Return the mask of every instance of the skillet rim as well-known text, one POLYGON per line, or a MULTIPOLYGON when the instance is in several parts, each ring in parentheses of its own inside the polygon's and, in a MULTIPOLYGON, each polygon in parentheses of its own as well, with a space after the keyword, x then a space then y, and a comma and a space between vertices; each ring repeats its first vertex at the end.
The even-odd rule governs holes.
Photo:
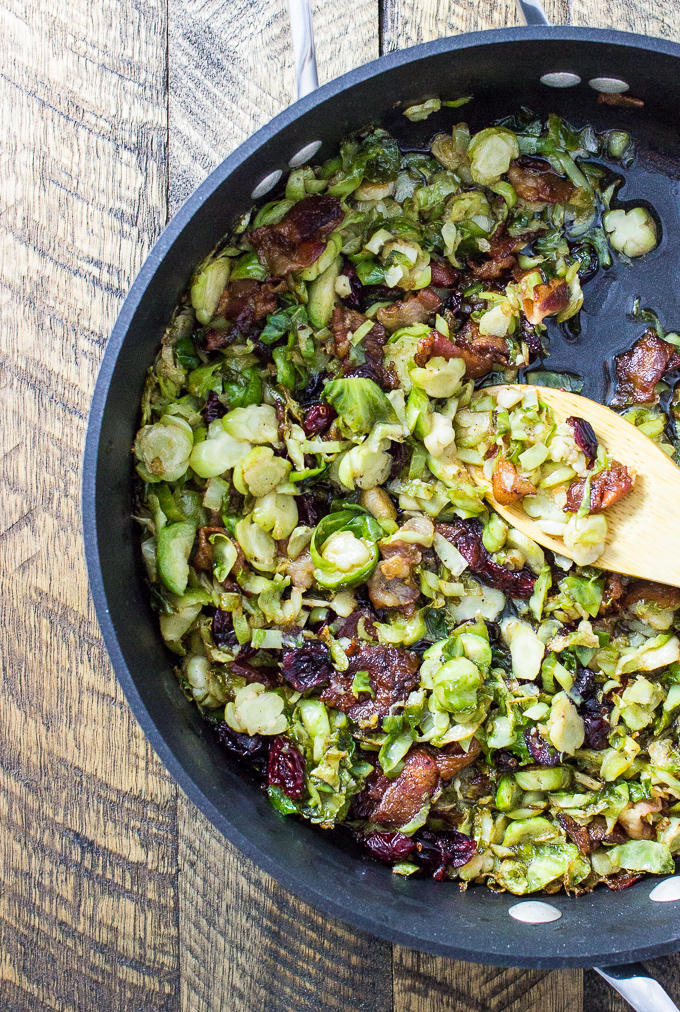
MULTIPOLYGON (((286 889, 315 908, 381 939, 438 955, 489 965, 556 968, 614 965, 676 952, 680 938, 680 920, 668 929, 673 936, 652 945, 583 957, 556 954, 546 958, 530 953, 531 940, 521 943, 526 951, 520 957, 500 951, 488 953, 431 939, 422 939, 353 908, 349 893, 342 904, 308 884, 302 871, 291 870, 241 832, 221 813, 179 760, 143 700, 121 650, 108 606, 100 559, 97 529, 97 482, 100 439, 108 395, 116 366, 139 305, 169 251, 210 196, 238 167, 287 126, 349 88, 368 81, 379 73, 414 63, 431 56, 496 43, 519 41, 586 41, 660 53, 680 59, 680 44, 669 40, 614 30, 571 26, 524 26, 481 31, 447 37, 390 53, 334 79, 279 113, 220 163, 179 209, 154 244, 129 290, 112 331, 102 359, 88 417, 82 472, 82 521, 88 577, 100 630, 117 678, 134 715, 159 758, 181 789, 227 840, 286 889)), ((550 898, 550 903, 565 909, 573 901, 562 894, 550 898)), ((613 906, 618 893, 603 894, 613 906)), ((578 899, 584 913, 588 897, 578 899)), ((485 893, 479 891, 480 904, 485 893)), ((501 930, 507 934, 507 923, 501 930)))

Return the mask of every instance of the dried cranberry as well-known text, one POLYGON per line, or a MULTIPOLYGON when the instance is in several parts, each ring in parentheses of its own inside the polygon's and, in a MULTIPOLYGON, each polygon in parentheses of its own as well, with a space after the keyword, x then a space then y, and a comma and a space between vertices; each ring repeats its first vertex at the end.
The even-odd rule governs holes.
POLYGON ((456 547, 467 563, 471 573, 476 576, 484 583, 500 590, 506 595, 517 598, 527 598, 532 595, 536 576, 525 566, 522 570, 512 571, 507 569, 494 561, 482 542, 483 527, 478 519, 458 519, 453 523, 436 524, 436 531, 456 547))
POLYGON ((218 608, 215 612, 213 619, 212 631, 213 639, 217 647, 221 649, 237 647, 238 641, 233 626, 231 614, 218 608))
POLYGON ((530 755, 537 764, 544 766, 554 766, 560 763, 560 755, 539 733, 536 727, 525 730, 524 735, 525 742, 530 755))
POLYGON ((574 439, 577 445, 583 452, 588 462, 588 467, 592 468, 597 456, 598 444, 597 437, 590 423, 581 417, 571 416, 566 419, 567 424, 571 425, 574 430, 574 439))
POLYGON ((281 736, 277 736, 273 740, 270 747, 267 769, 267 778, 268 786, 277 786, 289 797, 294 800, 299 800, 302 796, 305 771, 305 761, 303 756, 297 748, 287 739, 281 736))
POLYGON ((284 680, 296 690, 302 692, 328 682, 333 671, 328 649, 322 642, 309 642, 302 647, 289 650, 284 652, 281 664, 281 670, 284 680))
POLYGON ((206 425, 210 425, 215 420, 225 415, 226 410, 215 391, 210 391, 203 411, 203 417, 206 425))
POLYGON ((263 760, 267 756, 269 749, 269 740, 258 734, 251 736, 235 731, 224 721, 217 726, 216 731, 219 741, 229 752, 238 757, 253 760, 263 760))
POLYGON ((460 867, 467 863, 475 855, 477 848, 475 840, 456 830, 434 832, 427 830, 420 830, 414 837, 419 862, 425 870, 431 873, 434 879, 441 880, 445 878, 447 869, 460 867))
POLYGON ((326 404, 317 403, 311 405, 306 411, 302 426, 305 433, 308 437, 325 433, 337 415, 335 411, 330 405, 326 404))
POLYGON ((373 857, 390 864, 403 860, 415 849, 416 845, 412 839, 397 831, 376 832, 363 839, 363 843, 373 857))
POLYGON ((594 693, 595 673, 589 669, 583 667, 579 667, 571 688, 570 693, 571 697, 578 696, 574 701, 578 703, 582 702, 592 697, 594 693))
POLYGON ((296 503, 298 510, 299 522, 303 525, 310 527, 316 527, 320 520, 330 512, 330 498, 327 492, 320 488, 316 488, 311 491, 303 494, 296 497, 296 503))
POLYGON ((530 352, 533 357, 540 356, 543 351, 540 337, 536 330, 535 326, 529 323, 523 315, 521 325, 522 337, 526 344, 530 352))
POLYGON ((258 682, 267 685, 273 685, 277 683, 278 679, 278 672, 274 667, 250 665, 249 661, 258 653, 255 649, 249 646, 242 646, 235 658, 229 665, 232 674, 244 678, 250 682, 258 682))
POLYGON ((578 709, 583 719, 585 732, 584 747, 599 751, 607 748, 609 744, 608 738, 611 731, 609 716, 613 704, 605 700, 600 702, 595 697, 585 701, 578 709))
POLYGON ((398 476, 405 464, 408 454, 408 450, 405 444, 401 442, 393 441, 390 445, 389 452, 392 458, 392 465, 390 470, 389 479, 393 479, 398 476))
POLYGON ((492 753, 491 759, 496 768, 505 771, 515 771, 519 766, 519 758, 506 749, 500 749, 492 753))
POLYGON ((463 294, 459 291, 453 291, 446 300, 445 307, 454 315, 460 312, 463 304, 463 294))

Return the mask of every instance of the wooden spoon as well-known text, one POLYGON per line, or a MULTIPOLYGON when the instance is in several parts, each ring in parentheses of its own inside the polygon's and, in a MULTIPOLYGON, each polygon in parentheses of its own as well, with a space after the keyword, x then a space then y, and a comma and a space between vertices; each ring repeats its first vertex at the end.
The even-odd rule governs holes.
MULTIPOLYGON (((552 388, 513 385, 512 389, 535 390, 540 400, 550 406, 558 423, 571 416, 581 417, 589 422, 609 455, 636 473, 635 486, 629 494, 606 511, 608 534, 605 550, 595 563, 597 567, 680 587, 680 534, 675 526, 676 520, 680 521, 680 469, 641 431, 609 408, 579 395, 552 388)), ((520 502, 507 506, 498 505, 492 494, 490 481, 485 478, 481 467, 468 465, 473 481, 486 490, 486 497, 498 513, 513 526, 543 546, 566 557, 572 557, 562 539, 543 533, 523 510, 520 502)), ((488 387, 490 393, 497 394, 502 386, 488 387)))

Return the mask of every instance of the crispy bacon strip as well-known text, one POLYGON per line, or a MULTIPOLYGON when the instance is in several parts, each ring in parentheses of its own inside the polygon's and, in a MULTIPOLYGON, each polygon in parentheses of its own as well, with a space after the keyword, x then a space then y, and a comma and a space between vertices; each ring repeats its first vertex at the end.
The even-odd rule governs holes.
POLYGON ((492 476, 492 489, 495 500, 501 505, 509 505, 521 499, 526 495, 535 495, 536 489, 532 482, 520 476, 512 463, 506 460, 501 460, 497 465, 492 476))
POLYGON ((277 224, 263 226, 248 234, 248 239, 258 254, 259 259, 266 264, 272 275, 281 276, 311 266, 318 258, 325 248, 324 238, 340 224, 344 217, 340 200, 328 195, 311 195, 296 203, 277 224))
POLYGON ((512 162, 507 174, 508 179, 520 198, 530 203, 563 203, 569 200, 574 191, 574 185, 566 178, 560 176, 552 170, 550 163, 543 159, 525 155, 512 162))
POLYGON ((438 294, 431 288, 425 288, 405 299, 396 301, 389 306, 380 307, 376 314, 378 320, 386 329, 389 334, 398 329, 420 323, 426 323, 432 315, 441 306, 442 301, 438 294))
POLYGON ((643 403, 656 403, 659 399, 654 387, 663 377, 666 372, 680 368, 680 355, 674 346, 660 338, 653 329, 648 329, 629 351, 617 357, 616 368, 618 387, 613 403, 616 406, 643 403))
POLYGON ((523 308, 527 321, 533 325, 541 323, 545 317, 556 315, 566 308, 569 302, 569 289, 567 283, 562 278, 554 278, 549 283, 537 285, 533 291, 533 299, 523 299, 523 308))
MULTIPOLYGON (((623 465, 617 461, 612 461, 611 466, 599 472, 591 478, 590 491, 590 513, 601 513, 633 490, 634 482, 634 475, 623 465)), ((567 492, 567 501, 563 509, 567 512, 577 512, 582 502, 587 478, 581 478, 571 484, 567 492)))

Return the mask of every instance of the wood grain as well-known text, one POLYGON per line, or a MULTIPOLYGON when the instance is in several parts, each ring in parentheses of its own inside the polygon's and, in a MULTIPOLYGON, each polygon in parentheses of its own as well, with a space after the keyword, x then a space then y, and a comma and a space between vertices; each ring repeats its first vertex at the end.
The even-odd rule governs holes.
POLYGON ((2 442, 0 608, 0 826, 0 1007, 4 1010, 175 1010, 179 967, 176 921, 176 790, 128 710, 107 659, 90 604, 81 546, 79 510, 80 461, 89 401, 101 352, 123 295, 165 220, 165 12, 161 2, 142 0, 129 6, 105 0, 93 6, 85 0, 53 0, 43 7, 7 0, 0 7, 0 104, 3 126, 1 243, 3 262, 0 401, 2 442))
MULTIPOLYGON (((169 0, 169 192, 171 213, 175 212, 203 178, 241 142, 295 99, 295 81, 286 0, 169 0)), ((379 0, 355 0, 351 3, 329 4, 314 0, 313 14, 320 84, 379 56, 379 0)))
MULTIPOLYGON (((345 1012, 442 1012, 446 1010, 623 1012, 624 1004, 590 972, 584 1001, 579 970, 548 974, 475 967, 390 947, 327 918, 300 903, 237 854, 178 791, 142 736, 111 672, 89 600, 79 533, 80 462, 89 400, 107 335, 126 291, 171 211, 230 150, 289 101, 294 83, 284 0, 137 0, 132 4, 78 0, 0 0, 0 112, 4 141, 0 166, 0 230, 2 257, 0 352, 0 659, 0 1009, 4 1012, 345 1012)), ((516 22, 513 3, 427 0, 359 0, 331 5, 316 1, 315 22, 322 81, 390 49, 448 33, 516 22)), ((660 1, 552 0, 553 19, 611 24, 680 38, 677 9, 660 1)), ((678 1000, 678 959, 649 964, 678 1000)))
POLYGON ((295 899, 225 842, 185 798, 180 806, 179 837, 182 1012, 301 1012, 365 1010, 369 1012, 392 1012, 392 979, 391 946, 323 915, 295 899))

